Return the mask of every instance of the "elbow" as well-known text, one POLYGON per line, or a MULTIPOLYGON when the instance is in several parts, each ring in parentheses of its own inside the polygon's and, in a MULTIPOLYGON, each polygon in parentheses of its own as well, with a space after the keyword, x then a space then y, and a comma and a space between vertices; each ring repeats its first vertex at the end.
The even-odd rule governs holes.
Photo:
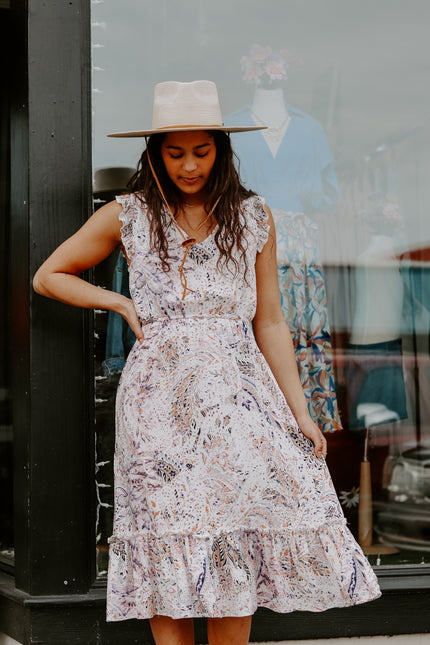
POLYGON ((280 314, 276 313, 272 316, 266 317, 263 319, 258 317, 254 318, 253 323, 253 329, 261 332, 278 330, 284 327, 286 324, 282 311, 280 314))
POLYGON ((33 283, 32 281, 34 291, 38 294, 41 295, 47 295, 47 291, 44 280, 43 276, 43 272, 40 267, 36 273, 33 278, 33 283))

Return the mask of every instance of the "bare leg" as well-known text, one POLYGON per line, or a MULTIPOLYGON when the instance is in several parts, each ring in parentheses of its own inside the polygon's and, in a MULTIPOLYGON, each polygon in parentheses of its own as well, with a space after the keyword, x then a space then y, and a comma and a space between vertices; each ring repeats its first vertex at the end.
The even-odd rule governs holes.
POLYGON ((164 616, 155 616, 149 620, 152 632, 156 645, 194 645, 194 626, 192 618, 174 619, 164 616))
POLYGON ((207 630, 209 645, 248 645, 251 626, 252 616, 246 616, 243 617, 207 618, 207 630))

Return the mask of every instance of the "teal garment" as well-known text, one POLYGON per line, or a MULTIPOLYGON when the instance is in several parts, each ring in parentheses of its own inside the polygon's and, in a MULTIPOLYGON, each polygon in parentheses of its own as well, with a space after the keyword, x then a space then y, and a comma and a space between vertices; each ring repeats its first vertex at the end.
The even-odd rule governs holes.
MULTIPOLYGON (((236 134, 231 135, 233 147, 240 160, 240 174, 245 185, 264 197, 270 207, 305 213, 309 216, 316 212, 333 209, 338 199, 338 186, 331 153, 324 130, 319 122, 299 109, 286 104, 286 109, 291 119, 275 157, 272 154, 261 131, 236 134)), ((252 115, 251 104, 227 116, 225 120, 226 125, 255 125, 252 115)))
MULTIPOLYGON (((135 334, 120 314, 114 311, 109 311, 105 353, 105 359, 102 364, 103 372, 105 376, 109 376, 121 373, 128 355, 136 339, 135 334)), ((127 262, 123 254, 119 253, 115 267, 112 284, 112 290, 125 296, 130 298, 129 283, 129 276, 127 262)))
POLYGON ((346 359, 345 374, 348 396, 349 430, 361 430, 365 428, 365 420, 363 416, 359 417, 357 412, 359 404, 370 403, 383 404, 388 410, 397 414, 399 419, 407 418, 406 390, 403 371, 402 340, 400 339, 368 344, 348 344, 346 348, 346 359))

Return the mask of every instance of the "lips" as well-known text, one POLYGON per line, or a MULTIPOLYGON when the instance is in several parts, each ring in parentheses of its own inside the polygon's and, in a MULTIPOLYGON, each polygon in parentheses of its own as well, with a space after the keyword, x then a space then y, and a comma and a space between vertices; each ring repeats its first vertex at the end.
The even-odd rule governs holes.
POLYGON ((191 178, 185 177, 181 177, 180 180, 189 185, 192 185, 199 181, 200 177, 189 177, 191 178))

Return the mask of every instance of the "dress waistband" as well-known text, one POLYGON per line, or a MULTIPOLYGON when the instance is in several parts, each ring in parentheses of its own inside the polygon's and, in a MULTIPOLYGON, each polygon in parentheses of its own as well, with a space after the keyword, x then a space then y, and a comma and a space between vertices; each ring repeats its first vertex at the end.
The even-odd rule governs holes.
POLYGON ((230 335, 248 337, 253 335, 253 333, 251 321, 243 319, 215 316, 211 317, 203 316, 188 316, 190 317, 167 318, 162 318, 146 322, 142 324, 144 336, 148 339, 170 327, 174 328, 171 333, 182 336, 191 333, 197 338, 199 331, 206 332, 214 331, 224 336, 230 335))
POLYGON ((238 325, 251 325, 251 321, 243 319, 237 318, 218 316, 197 316, 176 317, 172 318, 167 317, 150 319, 142 321, 142 327, 144 328, 150 325, 164 325, 174 323, 181 323, 185 324, 190 323, 214 323, 218 322, 222 324, 228 323, 238 325))

